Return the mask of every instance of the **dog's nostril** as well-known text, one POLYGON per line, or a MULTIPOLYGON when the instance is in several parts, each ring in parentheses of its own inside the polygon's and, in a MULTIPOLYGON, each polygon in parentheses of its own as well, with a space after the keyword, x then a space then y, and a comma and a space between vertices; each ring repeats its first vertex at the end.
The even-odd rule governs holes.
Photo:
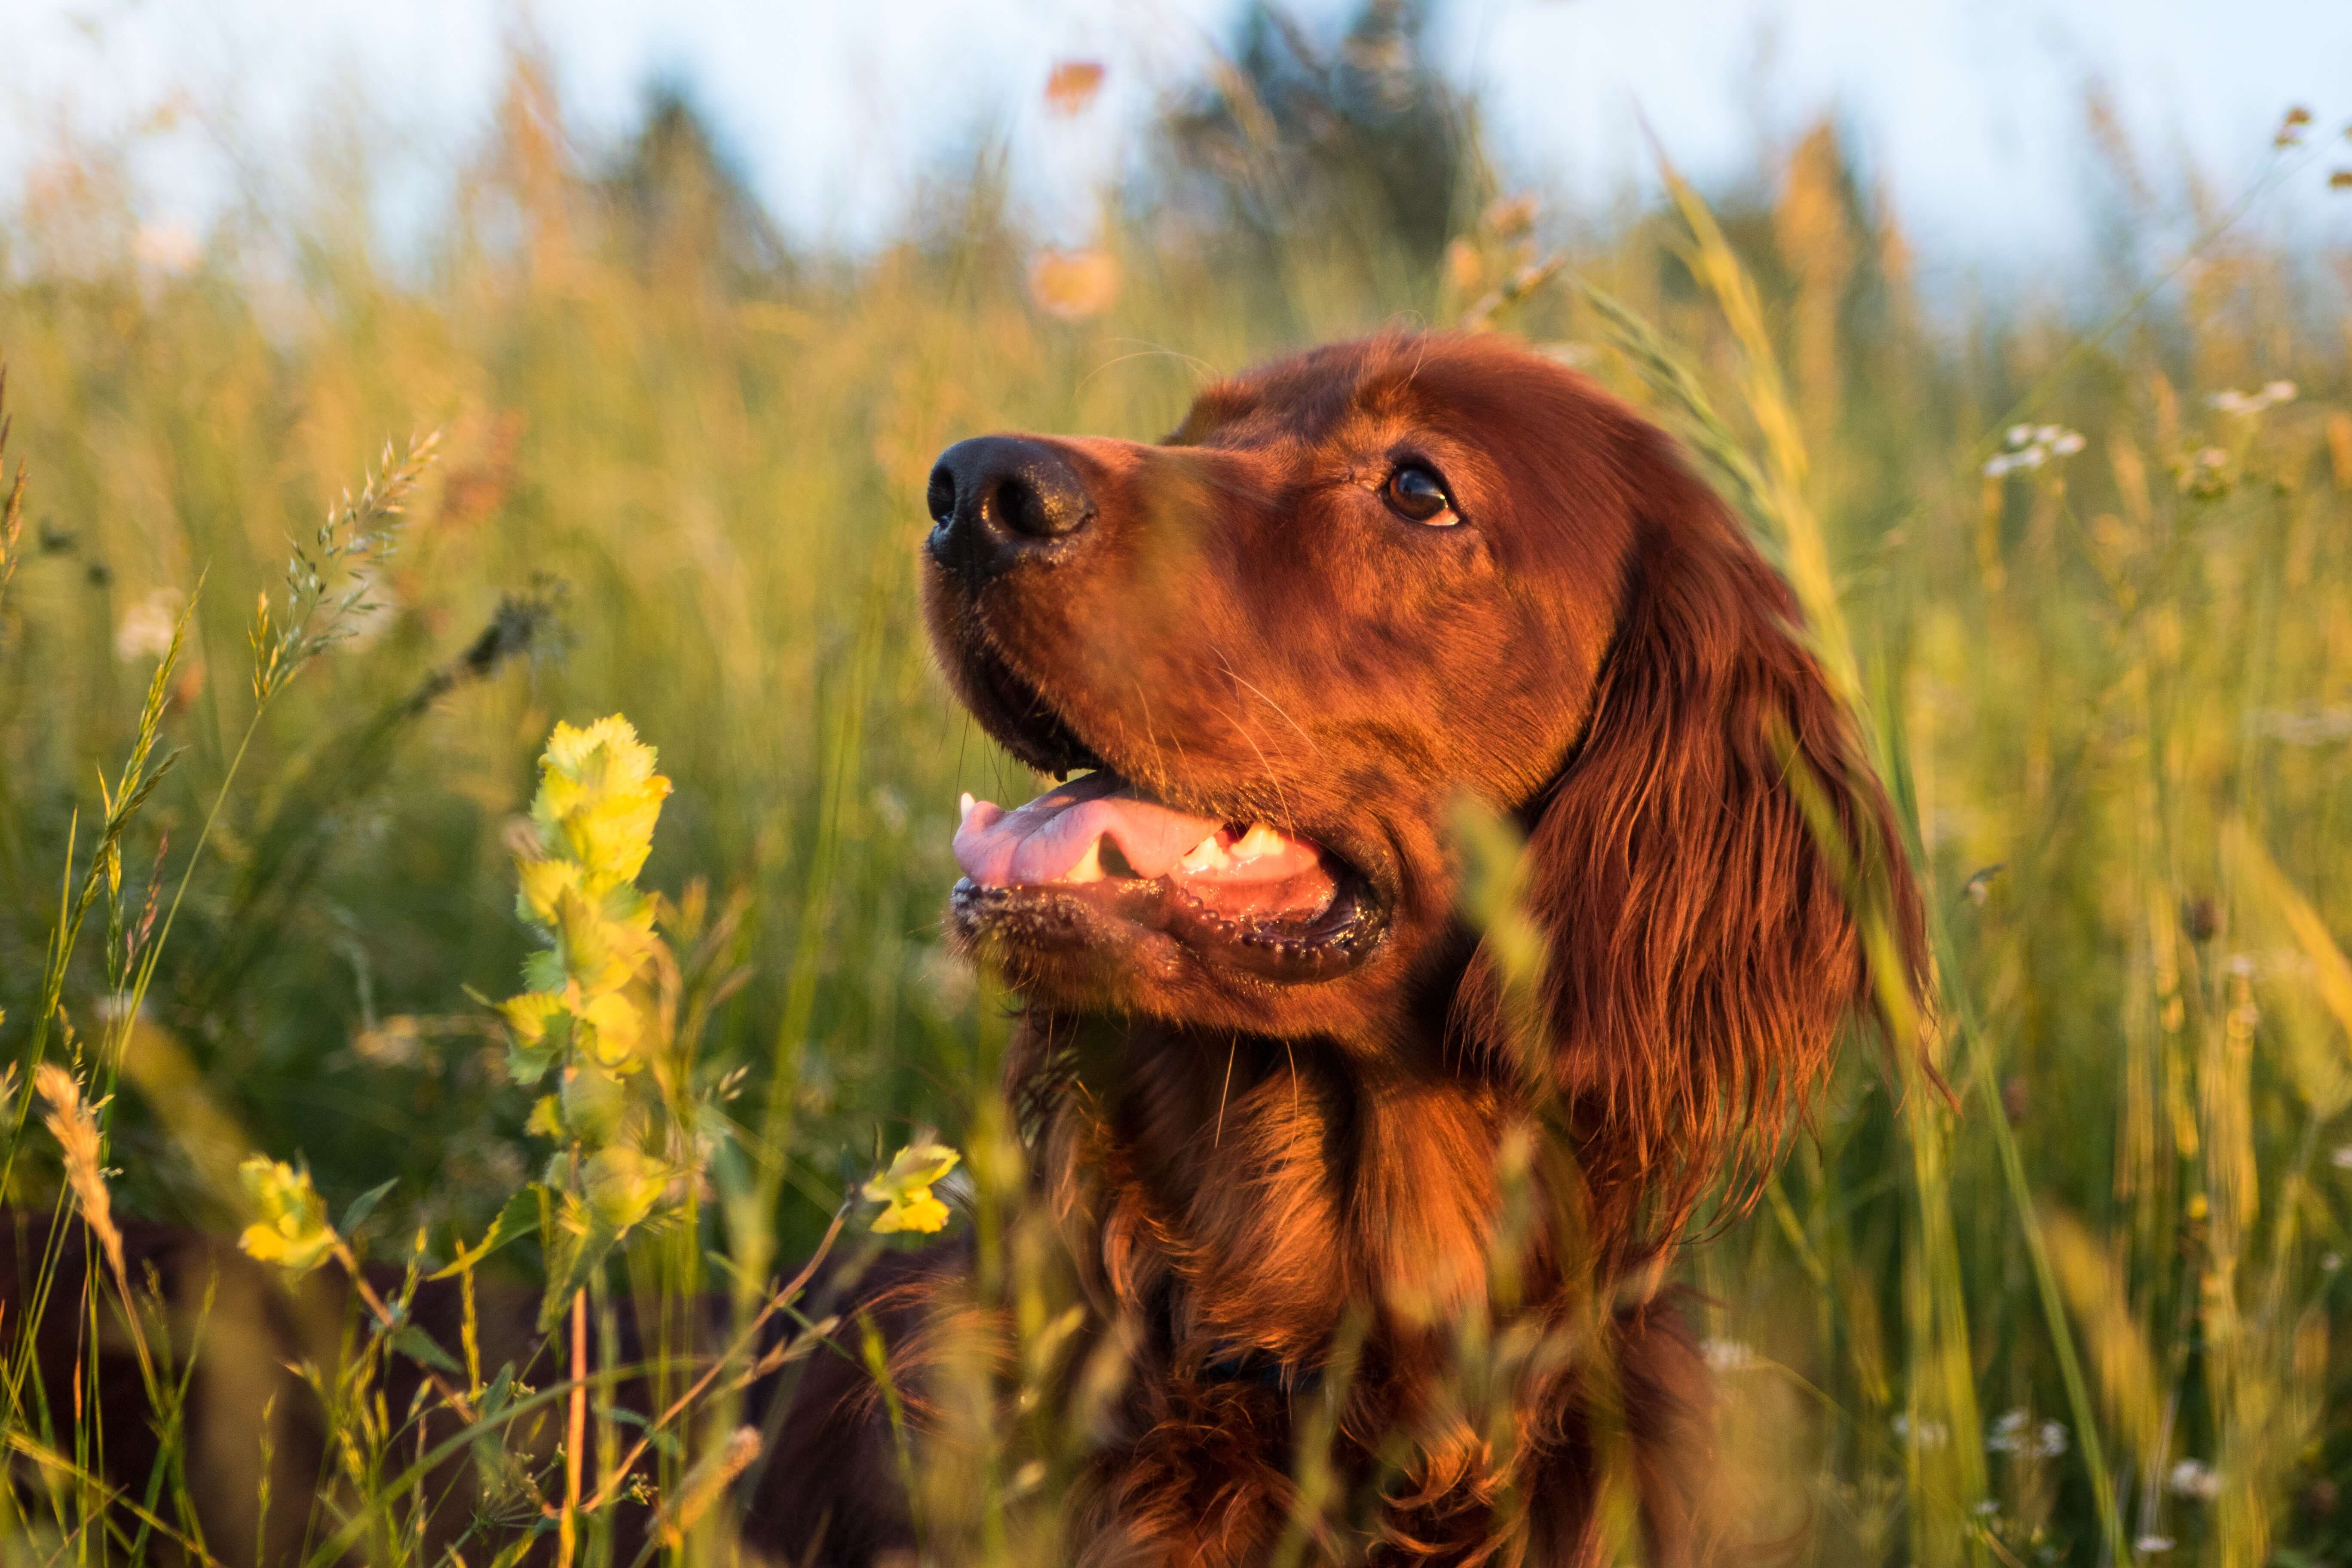
POLYGON ((926 546, 937 563, 971 574, 975 583, 1012 569, 1021 561, 1055 554, 1065 540, 1085 529, 1096 518, 1097 505, 1071 459, 1048 441, 1017 437, 982 437, 956 443, 942 453, 929 477, 925 504, 934 525, 926 546))
POLYGON ((1034 488, 1019 477, 1008 477, 998 486, 992 510, 1000 524, 1020 534, 1035 538, 1049 538, 1067 531, 1056 525, 1052 512, 1034 488))

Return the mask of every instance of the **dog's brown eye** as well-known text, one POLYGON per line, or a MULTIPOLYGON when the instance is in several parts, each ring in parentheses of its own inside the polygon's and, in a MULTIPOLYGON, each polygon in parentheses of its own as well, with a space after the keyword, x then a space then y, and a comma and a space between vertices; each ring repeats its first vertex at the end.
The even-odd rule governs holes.
POLYGON ((1412 521, 1436 526, 1449 526, 1458 521, 1442 480, 1429 468, 1417 465, 1406 465, 1395 470, 1382 490, 1388 505, 1398 514, 1412 521))

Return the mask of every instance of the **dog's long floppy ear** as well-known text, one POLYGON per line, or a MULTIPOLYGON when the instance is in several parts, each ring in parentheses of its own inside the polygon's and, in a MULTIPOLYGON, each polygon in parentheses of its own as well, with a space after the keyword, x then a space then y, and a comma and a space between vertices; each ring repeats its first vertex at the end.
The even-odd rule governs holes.
MULTIPOLYGON (((1567 1110, 1599 1232, 1673 1231, 1725 1169, 1768 1157, 1827 1068, 1843 1016, 1867 1004, 1872 981, 1849 893, 1874 885, 1915 989, 1923 945, 1917 896, 1885 798, 1847 712, 1803 642, 1793 595, 1662 434, 1644 427, 1628 437, 1624 462, 1638 517, 1636 551, 1583 741, 1532 812, 1522 898, 1547 949, 1532 1026, 1545 1034, 1538 1053, 1567 1110), (1808 787, 1845 841, 1827 852, 1805 808, 1808 787), (1628 1205, 1650 1204, 1646 1223, 1628 1205)), ((1496 963, 1482 947, 1456 1002, 1456 1038, 1488 1050, 1527 1050, 1528 1006, 1509 1007, 1496 963)))

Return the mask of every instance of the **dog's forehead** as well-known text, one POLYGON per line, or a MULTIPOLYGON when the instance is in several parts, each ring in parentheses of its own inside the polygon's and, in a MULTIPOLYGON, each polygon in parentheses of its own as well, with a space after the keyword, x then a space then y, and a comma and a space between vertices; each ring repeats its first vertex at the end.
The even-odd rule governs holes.
POLYGON ((1369 423, 1391 421, 1410 408, 1415 361, 1412 340, 1365 340, 1326 345, 1213 383, 1202 389, 1172 442, 1190 445, 1248 446, 1280 440, 1323 442, 1369 423))
POLYGON ((1492 426, 1508 401, 1502 387, 1549 369, 1532 355, 1499 341, 1445 336, 1386 336, 1327 345, 1212 384, 1202 390, 1171 444, 1240 447, 1288 444, 1327 445, 1359 440, 1379 443, 1415 428, 1449 431, 1466 424, 1492 426))

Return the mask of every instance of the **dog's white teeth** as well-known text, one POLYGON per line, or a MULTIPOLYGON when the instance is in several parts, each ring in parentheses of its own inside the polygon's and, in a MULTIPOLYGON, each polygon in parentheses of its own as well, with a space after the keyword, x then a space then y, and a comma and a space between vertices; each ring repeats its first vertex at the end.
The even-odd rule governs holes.
POLYGON ((1102 837, 1098 837, 1089 843, 1083 858, 1059 879, 1067 883, 1077 884, 1104 880, 1106 876, 1101 858, 1102 837))
POLYGON ((1253 825, 1246 834, 1234 845, 1231 854, 1234 859, 1251 859, 1281 852, 1283 846, 1283 837, 1267 825, 1261 823, 1253 825))
POLYGON ((967 823, 976 805, 975 796, 969 792, 962 792, 959 799, 960 824, 967 823))
POLYGON ((1218 833, 1213 832, 1182 857, 1178 864, 1182 870, 1195 874, 1205 872, 1225 864, 1228 858, 1218 833))

